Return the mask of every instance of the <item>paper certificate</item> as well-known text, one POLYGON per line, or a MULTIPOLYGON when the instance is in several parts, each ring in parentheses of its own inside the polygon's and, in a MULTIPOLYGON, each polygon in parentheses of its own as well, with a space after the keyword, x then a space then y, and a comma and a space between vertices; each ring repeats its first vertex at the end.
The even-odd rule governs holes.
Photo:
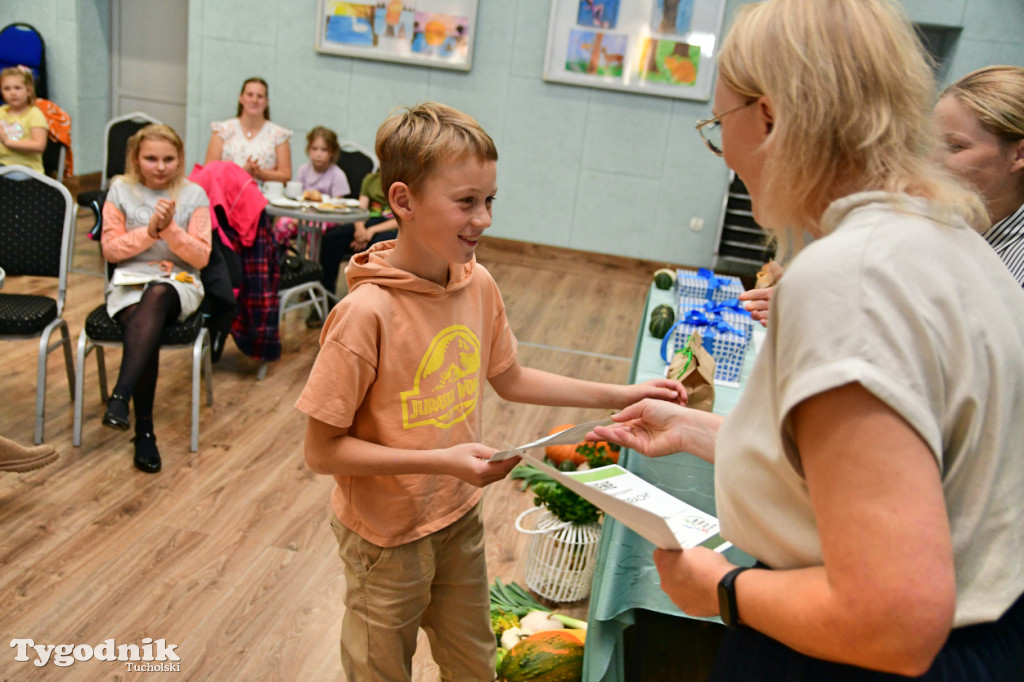
POLYGON ((524 450, 543 445, 578 443, 594 426, 609 424, 610 419, 581 425, 511 450, 495 453, 491 461, 498 461, 513 455, 520 455, 528 462, 609 514, 659 548, 673 550, 688 549, 700 545, 720 552, 732 546, 718 534, 719 526, 716 518, 669 494, 617 464, 575 472, 562 472, 524 450))

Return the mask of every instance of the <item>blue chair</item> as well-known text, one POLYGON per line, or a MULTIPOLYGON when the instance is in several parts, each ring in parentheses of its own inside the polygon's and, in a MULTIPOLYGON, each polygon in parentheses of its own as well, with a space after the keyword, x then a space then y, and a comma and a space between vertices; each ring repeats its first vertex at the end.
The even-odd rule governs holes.
POLYGON ((36 96, 48 99, 48 94, 45 52, 45 44, 42 37, 34 27, 26 23, 17 22, 8 25, 0 30, 0 69, 21 65, 29 67, 32 71, 35 82, 36 96))

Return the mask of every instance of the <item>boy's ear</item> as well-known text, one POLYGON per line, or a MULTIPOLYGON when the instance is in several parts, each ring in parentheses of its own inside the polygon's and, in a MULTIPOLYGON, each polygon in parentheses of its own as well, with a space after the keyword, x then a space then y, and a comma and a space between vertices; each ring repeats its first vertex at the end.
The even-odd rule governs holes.
POLYGON ((389 189, 388 194, 389 205, 398 219, 407 220, 412 214, 412 207, 413 199, 410 189, 405 183, 395 181, 389 189))

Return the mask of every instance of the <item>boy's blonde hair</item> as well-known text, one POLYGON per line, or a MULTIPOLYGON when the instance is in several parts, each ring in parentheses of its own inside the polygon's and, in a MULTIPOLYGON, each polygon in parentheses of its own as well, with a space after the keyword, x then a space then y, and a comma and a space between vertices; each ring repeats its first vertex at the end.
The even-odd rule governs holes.
POLYGON ((494 141, 472 117, 451 107, 435 102, 424 102, 411 107, 404 107, 392 113, 379 128, 376 136, 375 149, 379 161, 382 189, 387 196, 393 182, 404 182, 414 194, 420 189, 439 163, 471 156, 482 161, 497 161, 498 155, 494 141))
POLYGON ((987 215, 979 198, 927 158, 935 142, 930 122, 935 89, 930 61, 908 20, 891 0, 771 0, 743 6, 722 45, 718 60, 721 82, 750 101, 767 95, 773 108, 773 127, 764 145, 765 162, 759 207, 759 220, 778 237, 781 254, 800 249, 799 231, 817 231, 822 213, 832 201, 856 191, 877 190, 906 193, 939 201, 962 214, 978 230, 988 224, 987 215))
POLYGON ((142 184, 142 179, 139 164, 139 156, 142 142, 149 140, 165 141, 173 145, 177 152, 179 160, 178 167, 168 187, 168 191, 174 196, 184 180, 184 149, 182 140, 172 128, 163 124, 151 124, 142 128, 130 137, 127 145, 126 170, 123 177, 132 184, 142 184))
POLYGON ((0 71, 0 83, 4 78, 11 77, 21 77, 28 93, 27 100, 27 105, 34 105, 36 99, 36 95, 33 75, 30 69, 24 66, 6 67, 0 71))
POLYGON ((981 68, 963 77, 944 90, 940 97, 953 96, 973 113, 986 131, 1009 143, 1014 143, 1024 139, 1024 67, 1002 65, 981 68))
POLYGON ((321 139, 327 147, 329 152, 331 163, 337 162, 340 155, 341 150, 339 141, 335 132, 332 130, 323 126, 316 126, 307 134, 306 138, 307 142, 306 151, 307 157, 310 148, 316 139, 321 139))

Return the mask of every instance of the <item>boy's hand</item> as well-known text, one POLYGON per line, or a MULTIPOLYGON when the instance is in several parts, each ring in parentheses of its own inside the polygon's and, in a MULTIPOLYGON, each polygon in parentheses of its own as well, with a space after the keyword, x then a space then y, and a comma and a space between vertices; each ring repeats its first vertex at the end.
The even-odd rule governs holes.
POLYGON ((686 389, 679 380, 665 378, 659 378, 632 385, 626 386, 626 400, 623 406, 633 404, 647 398, 651 398, 670 402, 680 405, 685 405, 687 401, 686 389))
POLYGON ((494 482, 504 479, 508 474, 520 461, 521 457, 514 457, 498 462, 487 461, 497 450, 478 443, 464 443, 449 448, 443 452, 448 468, 445 473, 452 475, 477 487, 484 487, 494 482))

